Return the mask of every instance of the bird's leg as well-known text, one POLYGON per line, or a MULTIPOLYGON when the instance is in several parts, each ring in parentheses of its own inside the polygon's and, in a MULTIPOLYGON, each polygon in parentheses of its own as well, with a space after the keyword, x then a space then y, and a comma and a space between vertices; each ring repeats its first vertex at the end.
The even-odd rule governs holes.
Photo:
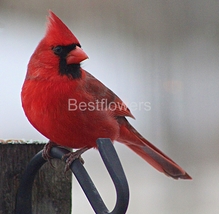
POLYGON ((43 149, 42 156, 44 159, 48 161, 53 168, 55 168, 51 162, 52 157, 50 156, 50 152, 52 148, 58 146, 57 144, 51 141, 49 141, 44 147, 43 149))
POLYGON ((63 154, 62 160, 65 160, 66 162, 65 168, 65 172, 66 172, 70 169, 70 165, 72 164, 75 159, 79 158, 79 159, 83 165, 84 163, 84 161, 81 156, 83 153, 89 149, 90 149, 89 147, 85 147, 83 148, 82 148, 74 152, 70 152, 64 155, 63 154))

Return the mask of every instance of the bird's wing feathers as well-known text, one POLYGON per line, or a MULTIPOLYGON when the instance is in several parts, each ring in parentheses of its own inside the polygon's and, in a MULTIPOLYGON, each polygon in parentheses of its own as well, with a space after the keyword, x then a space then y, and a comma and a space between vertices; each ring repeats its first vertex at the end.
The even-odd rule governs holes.
POLYGON ((91 73, 86 72, 86 89, 87 93, 92 94, 95 99, 99 101, 102 106, 112 113, 114 117, 124 116, 128 116, 129 117, 134 118, 129 109, 117 95, 108 88, 102 83, 90 74, 91 73))

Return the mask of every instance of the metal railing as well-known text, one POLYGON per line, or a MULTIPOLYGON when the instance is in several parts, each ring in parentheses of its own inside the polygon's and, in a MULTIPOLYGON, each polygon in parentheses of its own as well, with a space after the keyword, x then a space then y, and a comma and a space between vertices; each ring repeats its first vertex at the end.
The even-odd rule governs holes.
MULTIPOLYGON (((97 140, 97 148, 115 186, 116 192, 117 197, 116 202, 114 209, 110 212, 106 206, 99 193, 86 170, 78 158, 71 164, 70 168, 73 173, 77 179, 84 192, 90 203, 95 213, 100 214, 122 214, 126 213, 129 201, 129 190, 127 180, 117 154, 110 139, 105 138, 101 138, 97 140)), ((17 195, 16 202, 15 214, 32 214, 32 188, 35 176, 40 168, 47 162, 42 156, 42 151, 41 151, 35 155, 29 163, 21 179, 20 184, 17 195)), ((69 153, 69 150, 63 148, 57 147, 53 147, 51 150, 51 157, 62 160, 63 155, 69 153)))

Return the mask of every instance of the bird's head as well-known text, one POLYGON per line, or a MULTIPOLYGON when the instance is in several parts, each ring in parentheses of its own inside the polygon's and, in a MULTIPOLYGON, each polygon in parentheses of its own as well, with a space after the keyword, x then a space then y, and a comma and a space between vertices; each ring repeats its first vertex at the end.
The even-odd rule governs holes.
POLYGON ((28 67, 27 78, 37 78, 41 77, 48 78, 55 75, 55 73, 62 76, 67 76, 71 78, 80 78, 81 73, 80 68, 80 62, 88 58, 87 54, 81 49, 81 46, 78 40, 65 24, 51 11, 49 11, 49 15, 48 20, 46 34, 37 47, 35 51, 31 57, 28 67))

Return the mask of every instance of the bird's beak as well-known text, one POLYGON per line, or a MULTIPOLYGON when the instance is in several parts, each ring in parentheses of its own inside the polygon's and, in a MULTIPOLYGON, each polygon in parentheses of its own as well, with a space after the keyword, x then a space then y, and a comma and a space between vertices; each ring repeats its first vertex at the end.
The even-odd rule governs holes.
POLYGON ((67 64, 78 64, 89 57, 87 55, 80 47, 76 46, 76 48, 70 52, 69 53, 67 56, 66 60, 67 62, 67 64))

